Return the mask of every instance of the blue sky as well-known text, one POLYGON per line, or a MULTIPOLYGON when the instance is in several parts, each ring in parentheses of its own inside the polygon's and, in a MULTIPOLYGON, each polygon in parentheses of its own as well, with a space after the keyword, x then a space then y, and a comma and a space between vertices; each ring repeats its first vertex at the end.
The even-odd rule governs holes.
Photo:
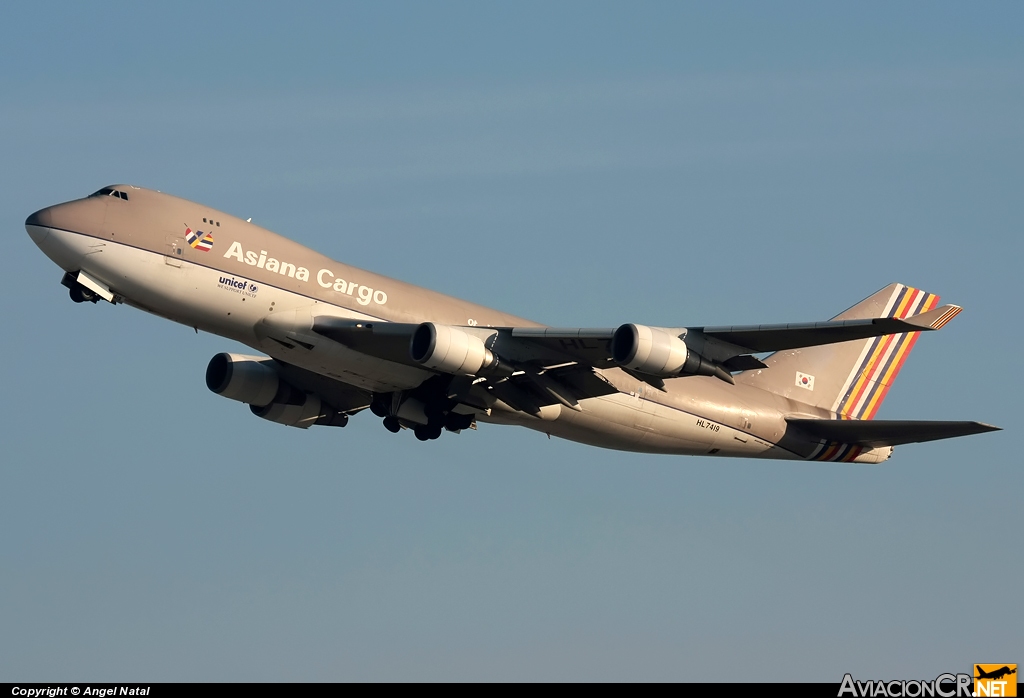
POLYGON ((1024 12, 1018 4, 448 3, 146 5, 116 2, 101 6, 33 3, 8 7, 0 31, 0 214, 11 236, 0 291, 7 300, 2 370, 0 495, 0 680, 721 679, 921 678, 1024 657, 1019 609, 1023 551, 1017 503, 1024 480, 1017 451, 1021 382, 1013 361, 1023 340, 1018 310, 1024 144, 1024 12), (966 308, 953 324, 919 341, 878 418, 977 419, 1006 427, 1001 433, 903 448, 879 467, 649 456, 602 451, 511 428, 488 427, 426 444, 387 432, 367 413, 342 430, 280 428, 205 390, 205 362, 234 344, 122 307, 72 305, 54 267, 23 233, 27 214, 115 181, 157 188, 245 217, 339 259, 553 325, 609 326, 624 322, 689 325, 823 320, 894 280, 920 286, 966 308))

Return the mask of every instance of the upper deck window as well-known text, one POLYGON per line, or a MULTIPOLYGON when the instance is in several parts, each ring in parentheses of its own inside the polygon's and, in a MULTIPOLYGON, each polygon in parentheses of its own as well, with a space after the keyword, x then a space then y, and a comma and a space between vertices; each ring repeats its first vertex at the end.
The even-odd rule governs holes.
POLYGON ((126 200, 128 200, 128 196, 126 192, 117 191, 111 188, 103 188, 89 196, 91 197, 102 196, 110 196, 126 200))

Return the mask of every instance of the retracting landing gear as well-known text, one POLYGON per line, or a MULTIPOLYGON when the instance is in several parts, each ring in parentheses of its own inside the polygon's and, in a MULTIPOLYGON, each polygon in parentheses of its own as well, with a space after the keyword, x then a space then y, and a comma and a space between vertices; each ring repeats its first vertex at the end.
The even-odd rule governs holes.
POLYGON ((378 395, 371 403, 370 407, 370 411, 375 415, 382 418, 384 427, 391 433, 398 433, 402 428, 400 421, 392 412, 391 400, 384 399, 391 396, 378 395))
POLYGON ((414 433, 417 439, 421 441, 426 441, 439 438, 442 432, 442 427, 440 426, 427 424, 429 425, 417 425, 414 429, 414 433))
POLYGON ((411 429, 418 440, 425 441, 437 439, 445 430, 456 433, 473 427, 475 417, 471 414, 462 414, 452 411, 458 404, 448 398, 446 392, 446 383, 435 379, 431 379, 412 392, 376 393, 370 407, 370 411, 381 419, 385 428, 392 433, 398 433, 404 428, 411 429))
POLYGON ((72 301, 76 303, 89 302, 95 303, 98 301, 98 297, 90 290, 82 286, 76 284, 69 289, 69 295, 72 301))
POLYGON ((102 299, 114 304, 119 300, 105 285, 89 276, 84 271, 65 273, 60 283, 68 288, 71 300, 76 303, 90 302, 95 303, 102 299))
POLYGON ((474 418, 473 414, 462 414, 453 412, 449 412, 445 415, 444 428, 452 432, 458 432, 462 430, 471 428, 474 418))

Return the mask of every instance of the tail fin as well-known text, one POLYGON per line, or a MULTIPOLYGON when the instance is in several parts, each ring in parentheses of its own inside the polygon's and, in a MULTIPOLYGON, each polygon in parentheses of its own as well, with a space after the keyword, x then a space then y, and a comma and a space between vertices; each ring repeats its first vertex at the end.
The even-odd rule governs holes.
MULTIPOLYGON (((778 352, 765 359, 768 369, 748 371, 737 376, 736 380, 804 403, 830 410, 841 419, 872 419, 876 413, 918 337, 918 331, 866 339, 778 352)), ((884 317, 904 318, 934 309, 938 304, 939 296, 900 284, 892 284, 837 316, 833 320, 845 320, 884 317)), ((943 325, 958 312, 959 308, 949 316, 941 319, 943 325)))

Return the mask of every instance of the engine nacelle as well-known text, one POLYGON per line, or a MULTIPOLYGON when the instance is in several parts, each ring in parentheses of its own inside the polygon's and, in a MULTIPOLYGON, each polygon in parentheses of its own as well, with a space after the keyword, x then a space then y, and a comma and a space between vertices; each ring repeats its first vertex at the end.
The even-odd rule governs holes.
POLYGON ((209 363, 206 372, 206 384, 211 391, 226 398, 262 407, 271 403, 277 394, 281 383, 278 373, 273 367, 273 361, 265 357, 221 353, 214 356, 209 363))
POLYGON ((249 404, 252 413, 265 419, 290 426, 306 428, 315 424, 329 426, 345 427, 348 421, 348 416, 323 403, 317 395, 306 393, 281 380, 271 358, 222 353, 213 357, 207 367, 206 380, 208 388, 218 395, 249 404))
POLYGON ((305 429, 317 423, 322 416, 322 403, 318 396, 310 394, 295 392, 295 400, 287 402, 272 402, 264 406, 250 404, 250 409, 254 415, 281 424, 305 429))
POLYGON ((273 402, 265 406, 250 405, 250 409, 254 415, 283 425, 306 429, 314 425, 344 427, 348 422, 348 415, 338 412, 328 405, 324 404, 318 396, 296 391, 293 395, 293 399, 297 398, 298 402, 273 402))
POLYGON ((619 327, 614 333, 611 348, 614 361, 624 367, 654 376, 675 376, 681 373, 690 353, 684 341, 666 330, 642 325, 626 324, 619 327))
POLYGON ((676 377, 682 375, 700 375, 715 376, 731 383, 733 378, 724 368, 689 349, 684 341, 672 331, 661 328, 630 324, 626 324, 619 327, 614 333, 611 346, 613 360, 622 367, 649 375, 663 378, 676 377))
POLYGON ((410 343, 410 355, 413 360, 432 370, 455 375, 476 375, 482 373, 492 373, 499 370, 500 363, 496 356, 487 348, 480 337, 453 326, 429 323, 420 324, 414 333, 410 343))

